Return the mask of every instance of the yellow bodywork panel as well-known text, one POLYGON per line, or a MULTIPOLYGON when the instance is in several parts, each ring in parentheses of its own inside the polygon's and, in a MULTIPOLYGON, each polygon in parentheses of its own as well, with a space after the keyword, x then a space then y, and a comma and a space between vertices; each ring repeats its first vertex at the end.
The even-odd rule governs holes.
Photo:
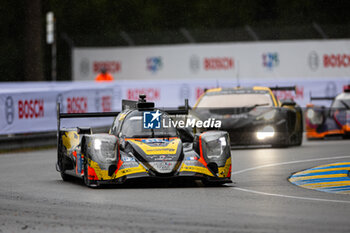
POLYGON ((138 167, 136 167, 126 168, 118 170, 118 172, 117 173, 113 173, 112 176, 109 176, 108 174, 108 170, 103 170, 99 167, 98 163, 90 159, 89 160, 89 166, 94 169, 95 173, 99 180, 107 180, 116 179, 123 176, 138 173, 147 172, 147 171, 140 163, 138 167))
POLYGON ((178 139, 173 139, 173 140, 169 142, 169 144, 165 146, 151 146, 147 144, 137 140, 131 139, 129 140, 131 141, 141 148, 147 155, 151 155, 168 154, 176 154, 178 146, 181 141, 181 140, 177 138, 178 139))
POLYGON ((68 131, 70 132, 65 132, 63 136, 62 134, 62 142, 64 146, 65 146, 67 150, 71 150, 71 149, 79 144, 79 133, 78 135, 76 131, 68 131))
POLYGON ((268 91, 273 101, 275 107, 280 107, 280 103, 277 99, 274 94, 271 90, 271 89, 267 87, 255 86, 254 85, 253 90, 259 90, 268 91))
POLYGON ((127 115, 128 114, 123 113, 121 115, 120 113, 119 121, 120 121, 124 120, 127 115))
POLYGON ((127 175, 138 173, 146 172, 147 174, 147 171, 140 163, 138 167, 127 168, 121 169, 117 172, 116 177, 117 178, 127 175))
POLYGON ((183 163, 180 169, 180 172, 194 172, 204 174, 210 176, 214 176, 208 169, 204 167, 194 166, 189 166, 184 163, 183 163))
POLYGON ((227 175, 230 169, 231 165, 231 157, 227 159, 224 167, 219 167, 218 170, 218 177, 225 178, 223 177, 227 177, 227 175))

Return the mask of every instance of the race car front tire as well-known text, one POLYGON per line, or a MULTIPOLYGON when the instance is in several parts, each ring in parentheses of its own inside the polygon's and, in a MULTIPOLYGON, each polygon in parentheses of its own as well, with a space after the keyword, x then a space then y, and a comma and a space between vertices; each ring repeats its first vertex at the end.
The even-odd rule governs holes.
POLYGON ((273 143, 272 146, 274 148, 285 148, 291 145, 290 140, 288 135, 286 135, 285 139, 282 140, 278 142, 273 143))
POLYGON ((74 178, 72 176, 68 175, 62 171, 60 172, 62 180, 65 181, 70 181, 74 178))
MULTIPOLYGON (((89 180, 88 177, 89 176, 88 173, 88 163, 89 162, 84 162, 84 174, 83 178, 84 182, 85 185, 91 188, 97 188, 98 186, 98 184, 94 181, 89 180)), ((87 159, 85 160, 87 161, 87 159)))
POLYGON ((297 137, 296 141, 295 146, 300 146, 302 144, 303 138, 303 131, 301 130, 297 133, 297 137))

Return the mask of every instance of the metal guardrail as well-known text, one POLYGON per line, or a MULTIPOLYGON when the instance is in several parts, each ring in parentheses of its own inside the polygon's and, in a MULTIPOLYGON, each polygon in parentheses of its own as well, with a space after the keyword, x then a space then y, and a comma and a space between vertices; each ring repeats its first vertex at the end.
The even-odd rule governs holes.
MULTIPOLYGON (((57 134, 56 130, 51 132, 33 133, 24 134, 2 135, 0 137, 0 152, 3 151, 7 151, 23 149, 46 147, 55 147, 57 144, 57 134)), ((98 128, 93 128, 93 132, 95 133, 99 133, 108 132, 109 127, 100 127, 98 128)))

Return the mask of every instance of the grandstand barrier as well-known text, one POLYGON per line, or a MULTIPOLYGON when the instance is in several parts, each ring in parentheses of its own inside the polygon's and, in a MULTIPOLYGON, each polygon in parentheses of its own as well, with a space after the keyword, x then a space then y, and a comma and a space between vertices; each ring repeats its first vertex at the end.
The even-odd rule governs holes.
MULTIPOLYGON (((183 104, 184 99, 189 99, 190 106, 194 105, 197 100, 206 88, 246 86, 283 86, 296 85, 298 91, 280 91, 275 94, 281 99, 294 99, 299 105, 304 106, 309 103, 310 93, 314 96, 334 96, 342 91, 344 86, 349 84, 349 78, 324 78, 308 80, 294 79, 279 81, 268 79, 262 80, 258 79, 240 80, 235 79, 229 80, 225 79, 209 80, 178 80, 118 81, 107 83, 96 83, 92 81, 58 82, 40 82, 6 83, 0 84, 0 148, 11 147, 9 143, 21 142, 19 146, 27 144, 23 141, 32 139, 36 140, 42 134, 44 139, 50 140, 48 134, 56 131, 56 102, 61 104, 61 111, 67 113, 120 111, 122 99, 138 100, 139 94, 146 94, 149 101, 153 101, 159 107, 177 107, 183 104)), ((105 127, 111 125, 113 118, 101 119, 78 119, 62 121, 62 127, 78 126, 105 127)), ((326 101, 322 104, 330 105, 330 101, 326 101)), ((38 139, 46 145, 47 141, 38 139)))

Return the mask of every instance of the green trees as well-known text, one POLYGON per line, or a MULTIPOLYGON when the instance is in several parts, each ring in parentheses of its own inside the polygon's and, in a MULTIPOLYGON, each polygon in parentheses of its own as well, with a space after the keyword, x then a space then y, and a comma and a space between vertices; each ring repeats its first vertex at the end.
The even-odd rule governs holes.
MULTIPOLYGON (((218 36, 205 39, 206 34, 214 34, 217 29, 232 29, 242 28, 243 34, 246 24, 257 31, 260 40, 269 39, 295 39, 293 34, 279 32, 270 37, 262 35, 268 33, 266 29, 272 28, 276 31, 285 27, 302 28, 306 25, 310 25, 304 31, 313 30, 313 34, 304 37, 304 39, 321 38, 312 27, 314 22, 323 27, 327 34, 327 25, 347 25, 338 30, 329 27, 330 38, 348 38, 350 34, 348 25, 350 21, 350 16, 348 12, 350 1, 342 0, 337 1, 325 0, 320 1, 304 0, 289 1, 285 0, 272 0, 268 1, 254 0, 165 0, 88 0, 24 0, 20 1, 0 0, 0 25, 2 33, 0 40, 0 81, 23 81, 50 80, 50 47, 45 44, 45 14, 49 11, 54 11, 57 21, 57 62, 58 80, 70 80, 70 47, 73 41, 75 46, 128 46, 128 41, 125 40, 125 33, 132 37, 136 45, 145 44, 170 43, 186 43, 188 42, 179 29, 184 28, 193 33, 197 42, 207 42, 224 41, 218 36), (196 29, 202 32, 195 36, 196 29), (158 39, 154 39, 155 34, 158 39)), ((238 36, 236 40, 253 40, 246 34, 242 36, 238 36)), ((301 39, 304 34, 302 30, 297 36, 301 39)), ((226 40, 231 40, 229 36, 226 40)))

